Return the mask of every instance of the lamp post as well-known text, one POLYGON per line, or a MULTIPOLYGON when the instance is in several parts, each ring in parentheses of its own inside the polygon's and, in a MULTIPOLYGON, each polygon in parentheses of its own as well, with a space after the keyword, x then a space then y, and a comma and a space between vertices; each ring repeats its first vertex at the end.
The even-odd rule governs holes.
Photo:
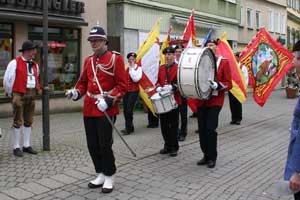
POLYGON ((49 97, 48 76, 48 0, 43 0, 43 52, 43 81, 42 102, 42 108, 43 128, 43 150, 46 151, 50 151, 50 136, 49 115, 49 97))

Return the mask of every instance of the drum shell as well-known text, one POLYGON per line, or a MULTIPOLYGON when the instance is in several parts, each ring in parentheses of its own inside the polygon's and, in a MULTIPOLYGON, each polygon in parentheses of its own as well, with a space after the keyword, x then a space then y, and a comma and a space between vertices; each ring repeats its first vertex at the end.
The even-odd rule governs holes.
POLYGON ((178 107, 173 93, 170 93, 166 95, 162 96, 159 95, 159 93, 155 93, 155 94, 150 97, 152 98, 150 98, 153 105, 154 109, 156 113, 161 114, 166 113, 178 107))
MULTIPOLYGON (((208 79, 214 80, 216 76, 216 64, 215 57, 211 49, 207 48, 208 47, 202 48, 197 48, 193 47, 191 48, 186 48, 183 52, 180 59, 178 66, 177 78, 178 88, 182 96, 189 98, 193 98, 197 99, 206 100, 210 98, 212 91, 208 83, 208 79), (204 70, 210 69, 210 73, 207 74, 206 80, 200 80, 200 75, 203 66, 200 66, 200 62, 202 64, 203 59, 209 59, 210 66, 205 66, 206 68, 204 70)), ((201 77, 204 76, 204 73, 201 77)))

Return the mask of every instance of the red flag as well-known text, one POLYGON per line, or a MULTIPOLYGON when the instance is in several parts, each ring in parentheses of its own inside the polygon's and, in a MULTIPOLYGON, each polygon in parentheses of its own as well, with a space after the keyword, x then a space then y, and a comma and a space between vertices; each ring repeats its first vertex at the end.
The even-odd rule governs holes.
POLYGON ((232 84, 233 87, 230 91, 241 103, 245 102, 247 97, 246 86, 245 80, 241 70, 239 67, 234 54, 227 40, 227 33, 224 33, 218 42, 217 54, 221 55, 223 57, 228 59, 231 70, 232 84))
POLYGON ((247 47, 247 50, 242 52, 242 54, 240 58, 240 62, 246 66, 248 70, 249 74, 249 81, 253 88, 253 97, 257 104, 263 106, 274 88, 281 79, 289 69, 293 66, 292 61, 294 56, 285 48, 280 44, 273 39, 267 31, 263 28, 261 28, 257 35, 247 47))
POLYGON ((196 32, 194 22, 194 9, 192 9, 192 13, 188 21, 183 34, 182 37, 182 39, 188 41, 188 43, 184 44, 183 43, 184 47, 187 47, 196 46, 196 32))

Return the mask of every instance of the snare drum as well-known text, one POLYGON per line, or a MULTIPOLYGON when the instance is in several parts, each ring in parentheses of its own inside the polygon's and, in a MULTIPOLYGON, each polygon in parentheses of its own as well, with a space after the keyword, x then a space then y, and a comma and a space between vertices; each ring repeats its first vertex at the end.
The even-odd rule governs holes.
POLYGON ((207 48, 208 47, 202 48, 190 47, 192 48, 186 48, 183 52, 180 59, 178 66, 177 76, 178 86, 181 95, 185 97, 206 100, 210 98, 212 91, 209 84, 209 80, 214 80, 216 73, 216 64, 215 57, 211 49, 207 48))
POLYGON ((166 113, 174 109, 178 106, 174 97, 174 94, 169 92, 170 93, 165 93, 161 92, 163 93, 155 93, 155 94, 150 97, 152 98, 150 98, 153 105, 154 109, 156 113, 161 114, 166 113))

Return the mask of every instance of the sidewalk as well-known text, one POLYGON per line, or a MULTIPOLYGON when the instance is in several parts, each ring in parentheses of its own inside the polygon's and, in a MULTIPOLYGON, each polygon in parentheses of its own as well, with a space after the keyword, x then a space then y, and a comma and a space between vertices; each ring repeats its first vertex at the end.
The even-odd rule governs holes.
MULTIPOLYGON (((275 195, 272 185, 275 181, 282 178, 284 163, 286 158, 289 135, 288 131, 296 99, 286 99, 283 90, 274 91, 265 107, 261 108, 253 102, 252 97, 243 105, 244 117, 241 126, 228 125, 231 117, 227 100, 220 116, 219 127, 218 150, 219 154, 216 168, 212 169, 197 166, 196 162, 203 156, 199 147, 198 136, 194 132, 197 125, 196 119, 189 118, 188 136, 186 141, 180 144, 179 156, 172 158, 157 153, 163 144, 160 129, 147 129, 147 114, 140 112, 135 114, 134 122, 136 131, 133 135, 125 136, 126 140, 136 153, 138 158, 133 158, 117 135, 114 136, 115 140, 114 147, 118 168, 116 176, 116 187, 113 193, 105 195, 98 190, 87 189, 87 181, 94 177, 94 170, 87 150, 81 113, 72 113, 51 115, 51 152, 41 152, 42 146, 42 131, 41 116, 36 116, 33 133, 33 146, 40 150, 37 156, 27 155, 23 158, 15 158, 12 154, 10 139, 10 130, 11 118, 0 119, 0 125, 3 136, 0 140, 0 200, 13 199, 140 199, 216 199, 224 200, 247 199, 251 200, 282 199, 293 199, 289 197, 280 197, 275 195)), ((123 116, 119 115, 117 125, 118 129, 123 129, 123 116)))

